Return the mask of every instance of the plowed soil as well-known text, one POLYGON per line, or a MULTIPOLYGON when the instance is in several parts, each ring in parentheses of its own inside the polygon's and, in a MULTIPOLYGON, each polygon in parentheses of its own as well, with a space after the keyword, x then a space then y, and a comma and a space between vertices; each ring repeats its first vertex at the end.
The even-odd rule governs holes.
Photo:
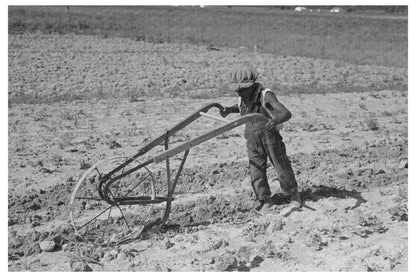
MULTIPOLYGON (((60 271, 83 270, 108 271, 407 271, 408 231, 407 212, 408 140, 407 85, 407 70, 400 68, 354 65, 337 61, 277 56, 240 49, 224 49, 214 50, 200 46, 138 42, 127 39, 103 39, 91 36, 68 36, 26 34, 9 36, 9 174, 8 195, 9 271, 60 271), (176 188, 166 231, 150 224, 140 230, 140 236, 120 245, 99 246, 79 240, 75 235, 69 220, 69 201, 76 182, 93 163, 114 156, 132 156, 145 144, 205 105, 214 102, 227 106, 236 103, 236 97, 229 93, 221 93, 229 68, 241 61, 249 61, 259 68, 264 84, 275 89, 281 102, 292 111, 293 116, 281 132, 299 184, 303 202, 302 210, 285 217, 280 213, 289 203, 279 192, 279 185, 272 167, 267 170, 276 205, 274 211, 260 214, 251 187, 242 126, 192 148, 176 188), (49 241, 55 245, 49 252, 44 244, 49 241), (20 103, 22 99, 31 100, 30 104, 20 103)), ((171 137, 171 148, 224 124, 207 118, 202 118, 171 137)), ((165 163, 149 165, 157 180, 156 193, 160 196, 167 196, 165 163)), ((158 204, 148 219, 156 224, 165 206, 158 204)), ((171 168, 176 169, 182 159, 180 154, 171 159, 171 168)), ((114 222, 114 233, 124 232, 122 222, 114 222)), ((163 150, 162 146, 142 157, 142 161, 163 150)), ((209 114, 220 116, 214 108, 209 114)), ((237 119, 239 115, 233 114, 228 119, 237 119)))

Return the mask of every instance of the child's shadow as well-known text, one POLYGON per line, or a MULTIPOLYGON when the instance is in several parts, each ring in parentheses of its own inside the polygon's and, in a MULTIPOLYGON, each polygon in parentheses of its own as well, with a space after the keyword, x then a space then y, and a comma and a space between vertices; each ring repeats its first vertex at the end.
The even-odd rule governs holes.
MULTIPOLYGON (((362 197, 360 192, 337 188, 325 186, 321 185, 322 186, 316 186, 300 191, 302 206, 309 209, 316 210, 308 206, 303 203, 307 200, 311 200, 314 202, 324 198, 332 197, 341 198, 339 199, 353 198, 357 200, 354 206, 349 209, 355 209, 359 207, 362 203, 366 203, 368 201, 362 197)), ((271 197, 275 205, 284 205, 290 203, 290 197, 282 194, 277 193, 271 197)))

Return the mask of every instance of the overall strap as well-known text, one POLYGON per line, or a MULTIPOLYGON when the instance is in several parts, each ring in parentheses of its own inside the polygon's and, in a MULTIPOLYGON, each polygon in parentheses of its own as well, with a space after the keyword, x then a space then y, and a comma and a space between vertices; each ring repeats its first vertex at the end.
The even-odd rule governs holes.
POLYGON ((262 91, 261 103, 264 108, 265 106, 264 99, 267 92, 272 92, 271 89, 267 88, 264 88, 262 91))

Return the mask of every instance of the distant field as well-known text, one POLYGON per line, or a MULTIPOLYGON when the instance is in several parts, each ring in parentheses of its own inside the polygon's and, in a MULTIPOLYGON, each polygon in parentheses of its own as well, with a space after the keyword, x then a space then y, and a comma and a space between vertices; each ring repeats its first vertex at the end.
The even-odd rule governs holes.
POLYGON ((66 6, 9 6, 9 33, 37 32, 66 34, 67 33, 99 35, 103 37, 126 37, 141 41, 148 41, 157 43, 170 42, 183 42, 197 44, 212 44, 218 47, 230 47, 234 48, 245 47, 252 50, 282 55, 342 60, 354 64, 368 64, 406 68, 408 51, 408 22, 407 15, 360 14, 355 12, 338 14, 325 12, 301 13, 270 7, 204 7, 151 7, 147 6, 99 7, 72 7, 68 10, 66 6))

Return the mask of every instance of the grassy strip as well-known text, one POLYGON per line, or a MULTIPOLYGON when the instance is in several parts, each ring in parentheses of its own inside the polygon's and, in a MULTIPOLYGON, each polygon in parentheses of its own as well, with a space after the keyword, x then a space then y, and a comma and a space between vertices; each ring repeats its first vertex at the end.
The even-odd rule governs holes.
POLYGON ((325 12, 301 13, 270 7, 207 7, 203 9, 198 7, 114 6, 86 6, 78 7, 54 6, 9 6, 9 33, 16 33, 40 31, 46 33, 67 33, 100 35, 104 38, 111 36, 129 37, 138 41, 143 40, 157 43, 170 42, 182 42, 198 44, 211 44, 222 47, 246 47, 253 50, 291 56, 315 57, 329 59, 336 59, 356 64, 369 64, 400 67, 407 67, 408 41, 408 23, 407 16, 389 16, 385 15, 373 16, 353 13, 333 14, 325 12))

